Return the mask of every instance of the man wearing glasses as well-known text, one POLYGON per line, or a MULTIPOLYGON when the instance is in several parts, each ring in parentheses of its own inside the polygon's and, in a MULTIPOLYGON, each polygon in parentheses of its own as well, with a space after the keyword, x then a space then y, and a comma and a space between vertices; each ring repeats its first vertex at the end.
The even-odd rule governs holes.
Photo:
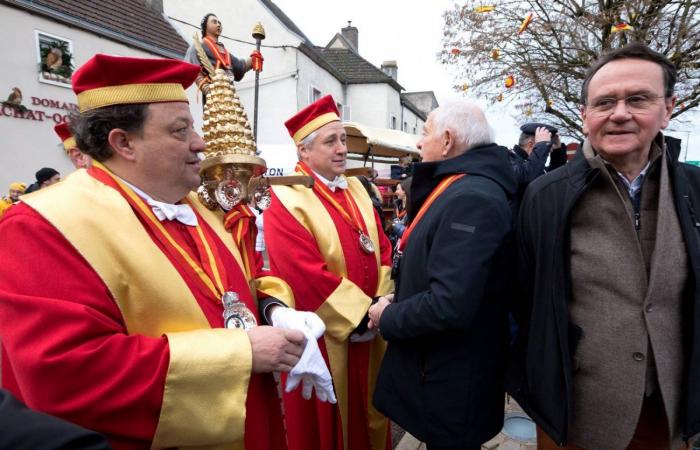
POLYGON ((700 432, 700 294, 700 237, 698 233, 700 205, 700 169, 677 162, 678 154, 666 147, 661 130, 667 127, 676 101, 674 90, 677 70, 665 56, 637 43, 602 55, 590 68, 582 87, 581 112, 586 139, 582 151, 572 163, 533 182, 525 193, 518 224, 520 275, 524 290, 518 316, 523 328, 515 354, 523 358, 512 366, 511 391, 538 424, 539 448, 598 449, 681 449, 683 439, 700 432))

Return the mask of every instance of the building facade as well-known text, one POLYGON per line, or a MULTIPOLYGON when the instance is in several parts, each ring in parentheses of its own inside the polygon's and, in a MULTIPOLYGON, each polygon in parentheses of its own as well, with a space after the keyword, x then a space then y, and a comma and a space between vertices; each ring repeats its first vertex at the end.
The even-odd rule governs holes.
POLYGON ((32 183, 37 170, 43 167, 53 167, 64 176, 74 170, 53 130, 54 125, 63 121, 77 108, 75 96, 70 86, 70 74, 96 53, 143 57, 179 57, 186 49, 186 43, 156 8, 140 0, 127 0, 119 2, 95 2, 84 0, 2 0, 0 4, 3 25, 0 29, 0 42, 4 43, 4 62, 0 77, 0 94, 4 100, 0 109, 0 133, 3 137, 3 148, 0 154, 0 191, 5 196, 8 184, 14 181, 32 183))
MULTIPOLYGON (((396 129, 415 134, 420 133, 428 112, 421 109, 402 97, 403 87, 398 83, 395 70, 392 75, 363 59, 358 50, 359 30, 350 24, 333 37, 325 47, 315 46, 297 25, 270 0, 242 0, 236 3, 219 0, 163 0, 163 13, 189 44, 195 33, 200 33, 201 19, 208 13, 215 13, 222 23, 223 31, 220 39, 232 54, 241 58, 247 57, 256 46, 251 31, 258 21, 263 24, 266 34, 261 50, 265 58, 264 69, 260 76, 258 115, 258 146, 272 176, 290 173, 296 162, 295 148, 284 126, 284 122, 296 112, 326 94, 332 94, 344 120, 358 122, 372 127, 396 129)), ((254 104, 254 74, 250 71, 235 87, 252 123, 254 104)))
MULTIPOLYGON (((296 151, 283 122, 305 106, 326 94, 332 94, 344 119, 377 128, 388 128, 419 135, 429 109, 424 109, 407 94, 397 80, 398 67, 395 62, 388 62, 378 69, 359 54, 359 30, 350 24, 330 39, 326 46, 315 46, 301 30, 271 0, 241 0, 237 2, 218 0, 125 0, 118 2, 93 2, 86 0, 0 0, 0 10, 3 20, 0 37, 6 44, 4 70, 0 71, 0 94, 8 99, 0 106, 0 131, 4 137, 4 150, 0 155, 0 193, 13 181, 34 182, 34 172, 43 167, 54 167, 64 176, 74 169, 53 131, 53 126, 64 120, 78 107, 69 82, 71 73, 97 52, 123 56, 182 58, 196 33, 200 33, 200 21, 207 13, 214 12, 223 23, 222 41, 233 55, 246 58, 256 46, 251 31, 259 20, 264 26, 267 34, 261 49, 265 58, 264 69, 260 76, 258 123, 258 146, 267 162, 270 175, 282 175, 291 171, 296 163, 296 151)), ((254 104, 254 72, 248 72, 235 87, 252 124, 254 104)), ((195 87, 188 91, 196 128, 201 129, 202 105, 195 87)))

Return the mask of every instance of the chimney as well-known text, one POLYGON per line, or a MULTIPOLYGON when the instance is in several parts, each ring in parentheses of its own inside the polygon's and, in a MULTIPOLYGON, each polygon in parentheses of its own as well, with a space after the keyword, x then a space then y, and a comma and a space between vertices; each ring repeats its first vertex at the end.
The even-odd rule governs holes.
POLYGON ((350 42, 353 47, 355 51, 359 53, 359 45, 358 47, 359 39, 359 33, 358 28, 351 25, 351 21, 348 21, 348 26, 341 29, 341 33, 344 38, 350 42))
POLYGON ((163 14, 164 10, 163 9, 163 0, 145 0, 145 3, 147 7, 155 12, 162 14, 163 14))
POLYGON ((396 81, 397 81, 397 77, 398 69, 397 62, 396 60, 392 60, 390 61, 384 61, 381 66, 381 70, 387 75, 396 81))

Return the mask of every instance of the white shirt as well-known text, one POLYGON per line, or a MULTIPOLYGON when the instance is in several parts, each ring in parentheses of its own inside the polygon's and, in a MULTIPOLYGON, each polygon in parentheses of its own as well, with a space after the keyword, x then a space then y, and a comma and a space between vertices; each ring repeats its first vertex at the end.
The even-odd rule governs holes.
POLYGON ((333 192, 335 192, 337 188, 343 189, 344 190, 348 188, 347 178, 343 177, 337 175, 334 180, 330 181, 315 171, 312 172, 333 192))
POLYGON ((191 207, 187 204, 171 204, 154 200, 151 196, 125 180, 120 179, 126 184, 150 206, 154 214, 160 221, 166 220, 176 220, 188 226, 197 226, 198 222, 195 214, 191 207))

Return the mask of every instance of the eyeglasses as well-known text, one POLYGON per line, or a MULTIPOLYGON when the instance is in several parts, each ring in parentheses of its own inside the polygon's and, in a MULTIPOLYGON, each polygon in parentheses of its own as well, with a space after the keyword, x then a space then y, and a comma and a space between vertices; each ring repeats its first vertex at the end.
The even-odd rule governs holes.
POLYGON ((593 115, 599 116, 611 114, 615 109, 619 101, 623 101, 627 110, 630 114, 644 114, 649 113, 654 104, 660 99, 665 98, 662 96, 647 94, 636 94, 624 98, 608 97, 599 98, 592 103, 588 108, 593 115))

